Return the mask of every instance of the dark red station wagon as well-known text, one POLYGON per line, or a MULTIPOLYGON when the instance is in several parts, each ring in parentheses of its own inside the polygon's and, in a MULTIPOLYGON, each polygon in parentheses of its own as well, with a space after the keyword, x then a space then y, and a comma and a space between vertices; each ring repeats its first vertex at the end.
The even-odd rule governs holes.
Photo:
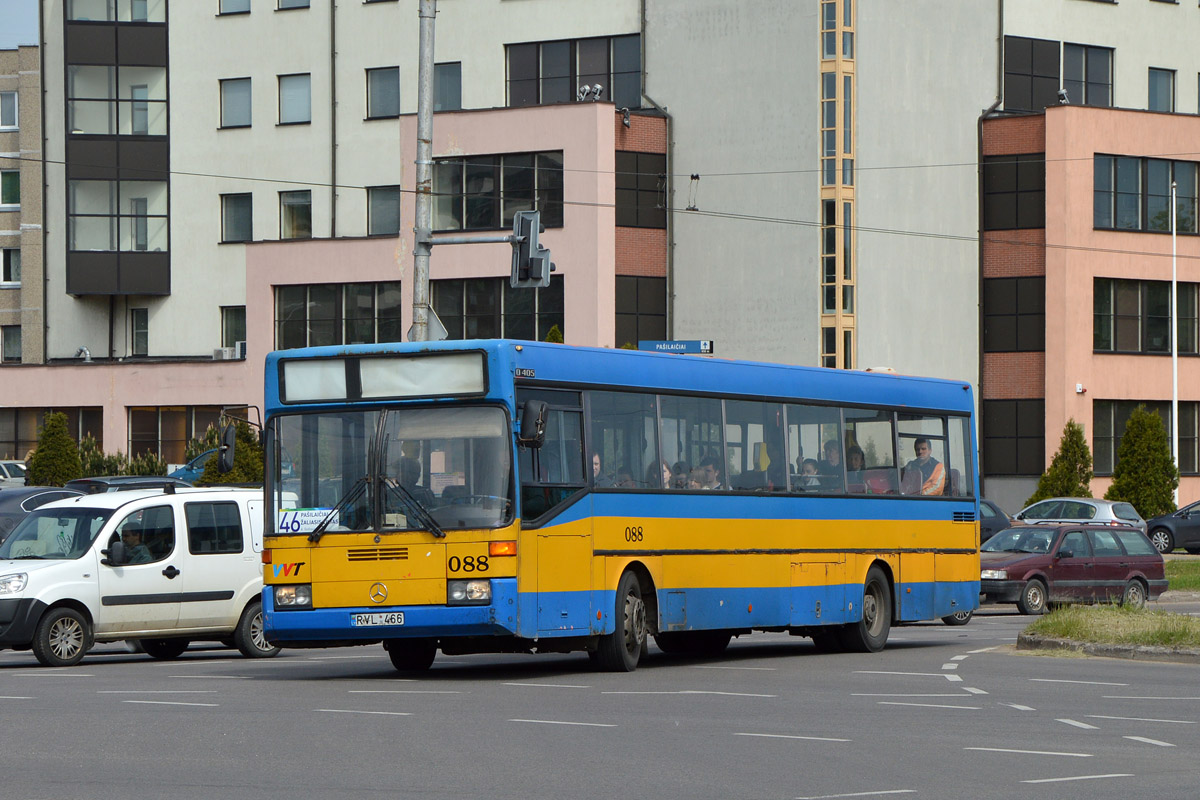
POLYGON ((1022 614, 1042 614, 1048 603, 1080 603, 1117 602, 1134 607, 1142 607, 1148 598, 1155 599, 1167 588, 1162 557, 1142 532, 1133 528, 1079 525, 1011 527, 996 534, 981 546, 981 599, 986 602, 1015 603, 1022 614))

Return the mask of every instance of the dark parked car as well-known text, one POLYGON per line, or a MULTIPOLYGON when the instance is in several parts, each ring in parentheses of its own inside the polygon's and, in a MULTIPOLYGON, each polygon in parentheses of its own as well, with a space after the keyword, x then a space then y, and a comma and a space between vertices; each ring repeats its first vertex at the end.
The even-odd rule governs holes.
POLYGON ((85 494, 89 494, 140 489, 162 488, 168 485, 178 488, 192 486, 188 482, 180 479, 163 476, 103 476, 101 477, 81 478, 66 482, 65 487, 77 490, 85 494))
POLYGON ((1147 521, 1150 541, 1160 553, 1167 553, 1182 546, 1189 554, 1200 554, 1200 501, 1186 506, 1171 514, 1155 517, 1147 521))
POLYGON ((980 542, 985 542, 998 532, 1009 527, 1012 521, 1010 516, 992 501, 981 499, 980 504, 981 517, 980 522, 980 542))
POLYGON ((1087 525, 1044 525, 1011 527, 997 534, 981 547, 981 595, 986 602, 1015 603, 1022 614, 1042 614, 1048 603, 1077 603, 1116 602, 1133 607, 1142 607, 1148 599, 1156 598, 1167 588, 1162 557, 1142 532, 1134 528, 1087 525))
POLYGON ((29 512, 47 503, 79 495, 83 492, 64 488, 37 486, 0 488, 0 544, 4 540, 20 520, 29 512))

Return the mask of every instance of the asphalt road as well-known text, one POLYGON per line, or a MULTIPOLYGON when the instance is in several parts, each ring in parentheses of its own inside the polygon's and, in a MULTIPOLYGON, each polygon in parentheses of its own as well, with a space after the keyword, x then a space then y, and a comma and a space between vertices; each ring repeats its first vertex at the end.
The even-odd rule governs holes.
MULTIPOLYGON (((808 639, 761 633, 735 641, 723 659, 697 661, 671 658, 653 649, 636 674, 592 673, 585 655, 439 657, 426 678, 398 679, 381 647, 288 652, 266 662, 246 660, 229 650, 193 648, 177 661, 161 663, 112 645, 98 647, 78 668, 40 668, 29 653, 0 652, 0 798, 407 798, 767 798, 902 797, 923 798, 1194 798, 1200 776, 1200 674, 1194 666, 1017 653, 1012 644, 1028 620, 1004 608, 986 610, 965 627, 926 624, 896 628, 882 654, 817 654, 808 639)), ((1172 604, 1171 610, 1200 614, 1200 603, 1172 604)))

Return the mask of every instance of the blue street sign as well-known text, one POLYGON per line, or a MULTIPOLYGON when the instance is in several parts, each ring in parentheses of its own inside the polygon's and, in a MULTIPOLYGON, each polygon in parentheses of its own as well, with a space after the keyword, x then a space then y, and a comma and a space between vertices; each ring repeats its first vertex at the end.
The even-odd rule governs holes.
POLYGON ((713 354, 714 350, 712 340, 691 340, 661 341, 639 340, 638 345, 638 350, 681 354, 713 354))

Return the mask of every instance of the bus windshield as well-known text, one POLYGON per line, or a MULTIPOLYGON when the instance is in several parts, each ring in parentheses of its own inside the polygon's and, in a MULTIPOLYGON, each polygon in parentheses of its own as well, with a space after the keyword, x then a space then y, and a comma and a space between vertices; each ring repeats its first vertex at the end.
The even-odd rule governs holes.
POLYGON ((442 529, 491 528, 508 524, 513 517, 512 448, 505 410, 490 406, 457 406, 312 413, 276 417, 274 424, 273 470, 270 479, 276 533, 431 530, 437 535, 442 529))

